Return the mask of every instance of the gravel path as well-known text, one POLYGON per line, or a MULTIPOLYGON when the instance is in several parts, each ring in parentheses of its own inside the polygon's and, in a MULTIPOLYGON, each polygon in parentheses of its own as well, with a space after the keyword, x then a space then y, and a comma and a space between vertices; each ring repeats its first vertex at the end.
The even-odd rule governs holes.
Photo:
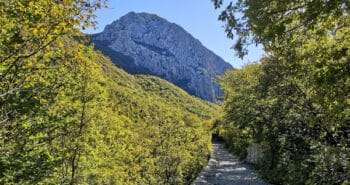
POLYGON ((258 178, 257 174, 250 170, 248 166, 244 164, 230 154, 224 147, 224 143, 215 141, 217 142, 213 142, 212 147, 211 156, 208 164, 199 175, 195 181, 194 181, 193 185, 266 185, 268 184, 258 178))

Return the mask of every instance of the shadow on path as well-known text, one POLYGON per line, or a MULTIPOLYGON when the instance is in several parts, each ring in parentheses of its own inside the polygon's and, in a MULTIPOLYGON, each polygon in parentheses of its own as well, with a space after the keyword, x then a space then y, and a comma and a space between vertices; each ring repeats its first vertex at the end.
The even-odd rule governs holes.
POLYGON ((224 143, 220 141, 214 140, 212 145, 212 149, 210 159, 207 166, 201 172, 192 185, 268 185, 264 181, 260 179, 256 173, 249 169, 248 165, 244 164, 240 161, 231 155, 224 147, 224 143))

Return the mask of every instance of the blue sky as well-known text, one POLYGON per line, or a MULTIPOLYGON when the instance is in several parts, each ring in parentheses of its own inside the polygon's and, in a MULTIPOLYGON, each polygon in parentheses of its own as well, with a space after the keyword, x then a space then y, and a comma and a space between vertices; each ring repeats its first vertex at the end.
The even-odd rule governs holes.
POLYGON ((218 55, 231 64, 236 68, 240 68, 245 63, 256 61, 260 59, 263 54, 261 47, 256 47, 252 46, 249 50, 249 55, 242 60, 234 55, 234 50, 229 48, 234 44, 234 41, 227 38, 223 27, 223 23, 217 20, 218 15, 220 14, 220 10, 215 10, 211 0, 109 0, 107 9, 102 9, 97 11, 98 28, 96 30, 90 29, 84 31, 87 33, 96 33, 101 32, 106 25, 111 23, 131 11, 138 12, 144 12, 156 14, 166 19, 170 22, 176 23, 182 27, 201 42, 206 47, 218 55))

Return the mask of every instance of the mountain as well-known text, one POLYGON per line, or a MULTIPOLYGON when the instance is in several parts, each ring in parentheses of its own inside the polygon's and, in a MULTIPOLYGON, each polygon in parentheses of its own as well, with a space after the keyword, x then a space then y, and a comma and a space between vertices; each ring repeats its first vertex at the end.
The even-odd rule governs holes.
MULTIPOLYGON (((132 75, 127 73, 123 70, 113 65, 113 63, 108 58, 98 52, 93 59, 103 66, 103 76, 109 80, 108 87, 114 96, 113 101, 118 106, 117 110, 118 114, 127 116, 134 122, 147 122, 147 118, 145 118, 139 113, 147 113, 152 117, 160 115, 157 113, 167 110, 173 111, 177 110, 182 113, 179 115, 189 115, 197 117, 203 121, 211 118, 214 112, 218 109, 218 105, 212 103, 201 99, 197 97, 192 96, 182 89, 165 80, 155 76, 145 75, 132 75), (161 110, 156 109, 157 106, 162 107, 161 110)), ((173 114, 175 112, 169 112, 169 114, 173 114)))
POLYGON ((115 64, 132 74, 149 74, 157 76, 167 80, 182 88, 192 95, 194 95, 209 101, 216 102, 222 92, 218 84, 212 81, 219 75, 223 75, 225 71, 232 68, 232 66, 206 48, 196 39, 187 32, 181 27, 162 18, 153 14, 131 12, 110 24, 106 26, 103 32, 91 36, 91 39, 97 49, 102 51, 106 55, 110 57, 115 64))

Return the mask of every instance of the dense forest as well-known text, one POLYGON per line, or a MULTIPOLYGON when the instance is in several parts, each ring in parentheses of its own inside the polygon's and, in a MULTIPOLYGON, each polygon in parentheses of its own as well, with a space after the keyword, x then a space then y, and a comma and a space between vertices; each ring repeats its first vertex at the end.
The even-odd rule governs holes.
POLYGON ((225 140, 231 150, 243 160, 247 155, 247 147, 254 143, 259 144, 264 150, 264 154, 257 166, 264 177, 274 184, 350 184, 350 31, 350 1, 344 0, 325 1, 319 0, 296 1, 292 0, 281 1, 277 0, 243 0, 226 4, 221 0, 213 0, 215 7, 224 9, 218 18, 225 23, 227 36, 231 38, 237 36, 238 40, 234 47, 241 58, 250 51, 246 48, 252 43, 262 45, 267 54, 265 58, 254 64, 247 65, 240 70, 227 72, 221 81, 225 94, 221 117, 216 120, 215 124, 217 131, 225 140))
POLYGON ((190 184, 206 163, 210 147, 210 118, 218 106, 191 96, 181 89, 157 77, 145 76, 133 76, 116 67, 108 58, 95 51, 93 46, 87 46, 88 41, 80 30, 96 24, 93 20, 95 10, 104 5, 102 1, 65 0, 61 1, 47 0, 0 0, 0 23, 1 27, 0 48, 0 121, 1 125, 0 138, 0 184, 136 184, 190 184))

